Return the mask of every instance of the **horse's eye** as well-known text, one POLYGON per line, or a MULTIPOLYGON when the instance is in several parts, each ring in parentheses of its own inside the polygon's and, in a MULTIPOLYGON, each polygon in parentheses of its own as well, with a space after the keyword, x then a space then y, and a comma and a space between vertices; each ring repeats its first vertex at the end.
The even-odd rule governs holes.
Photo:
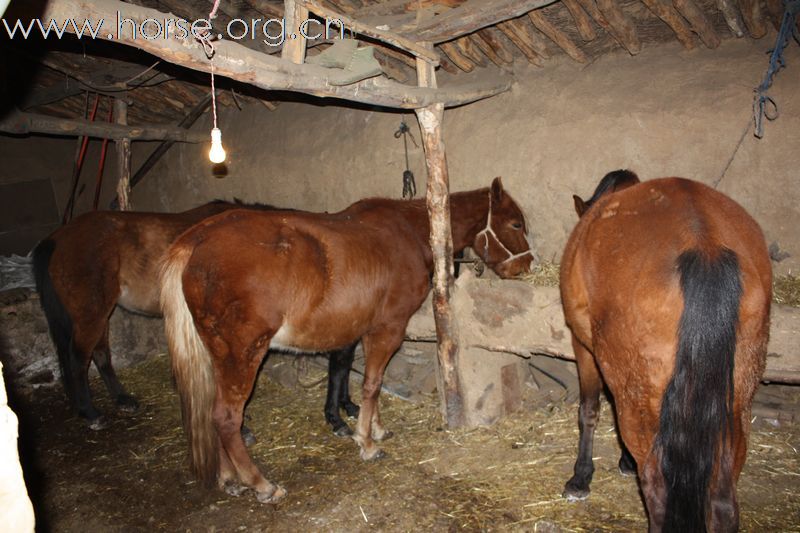
POLYGON ((520 230, 523 228, 523 224, 520 222, 513 222, 512 224, 511 222, 511 227, 515 230, 520 230))

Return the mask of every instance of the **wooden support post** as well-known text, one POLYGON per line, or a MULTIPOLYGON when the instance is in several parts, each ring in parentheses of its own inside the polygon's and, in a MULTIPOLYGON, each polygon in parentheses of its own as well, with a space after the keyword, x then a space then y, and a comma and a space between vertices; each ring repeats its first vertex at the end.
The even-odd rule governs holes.
MULTIPOLYGON (((119 207, 121 211, 125 211, 130 210, 131 206, 129 196, 130 189, 131 159, 131 140, 127 137, 116 139, 117 169, 117 175, 118 179, 117 190, 117 196, 119 200, 119 207)), ((114 101, 114 122, 123 125, 127 125, 127 101, 123 98, 116 98, 114 101)))
MULTIPOLYGON (((458 357, 459 349, 455 314, 450 304, 450 296, 453 283, 453 250, 449 198, 449 180, 445 149, 441 129, 444 107, 440 102, 426 107, 415 110, 420 125, 428 175, 426 196, 430 225, 430 240, 434 262, 433 287, 433 308, 437 334, 437 350, 440 371, 439 388, 443 414, 446 424, 451 428, 463 425, 464 421, 463 403, 458 370, 458 357)), ((424 87, 436 87, 434 66, 418 58, 417 62, 418 84, 424 87)))
POLYGON ((287 39, 281 52, 281 57, 297 64, 301 64, 304 62, 306 53, 306 39, 299 27, 302 22, 308 19, 309 14, 308 9, 299 5, 293 0, 284 0, 285 25, 287 34, 285 39, 287 39))

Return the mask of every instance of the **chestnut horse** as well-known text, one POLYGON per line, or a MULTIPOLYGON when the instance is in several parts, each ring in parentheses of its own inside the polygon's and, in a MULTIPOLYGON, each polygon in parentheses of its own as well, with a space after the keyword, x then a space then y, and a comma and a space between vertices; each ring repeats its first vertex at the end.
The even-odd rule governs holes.
MULTIPOLYGON (((160 317, 158 281, 160 264, 167 249, 177 236, 194 224, 210 216, 235 208, 273 210, 271 206, 215 201, 188 211, 173 214, 155 213, 97 211, 83 214, 42 240, 33 251, 33 267, 41 303, 59 359, 63 381, 68 397, 79 415, 85 418, 92 429, 102 429, 106 424, 105 418, 92 403, 87 371, 93 360, 110 394, 122 410, 134 411, 139 403, 127 393, 114 372, 108 341, 109 318, 116 305, 141 314, 160 317)), ((359 408, 350 401, 347 376, 353 357, 354 346, 330 354, 331 378, 326 405, 326 418, 336 431, 350 431, 339 415, 339 406, 343 407, 351 416, 357 414, 359 408)))
MULTIPOLYGON (((384 456, 375 443, 391 436, 381 422, 377 401, 386 365, 403 340, 408 321, 429 293, 433 260, 429 242, 430 229, 424 200, 366 199, 337 214, 276 213, 239 210, 209 218, 184 233, 170 248, 162 275, 162 308, 194 474, 209 487, 215 483, 232 495, 251 487, 260 502, 273 503, 285 496, 285 490, 267 480, 251 460, 239 434, 244 405, 252 390, 262 360, 268 348, 304 352, 322 352, 348 345, 361 338, 365 353, 365 371, 360 412, 354 436, 364 461, 384 456)), ((490 187, 451 195, 453 249, 457 252, 471 245, 497 274, 507 278, 528 271, 532 262, 523 214, 497 178, 490 187)))
POLYGON ((737 480, 745 460, 752 398, 765 366, 771 293, 771 267, 765 240, 757 223, 737 203, 704 184, 680 178, 664 178, 640 183, 628 178, 618 189, 611 187, 593 196, 568 241, 561 264, 561 292, 566 321, 571 330, 580 381, 579 450, 573 476, 566 485, 565 496, 573 500, 587 497, 593 471, 592 442, 598 416, 600 392, 604 381, 613 395, 621 439, 634 457, 652 531, 732 531, 738 528, 737 480))

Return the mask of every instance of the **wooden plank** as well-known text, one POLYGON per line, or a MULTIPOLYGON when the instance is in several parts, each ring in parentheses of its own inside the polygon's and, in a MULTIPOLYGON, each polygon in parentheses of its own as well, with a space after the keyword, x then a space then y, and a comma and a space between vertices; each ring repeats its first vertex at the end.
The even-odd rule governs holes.
POLYGON ((468 36, 468 37, 477 48, 494 64, 499 67, 504 65, 505 63, 491 46, 478 31, 468 36))
MULTIPOLYGON (((445 106, 438 103, 427 107, 415 110, 420 125, 428 175, 426 194, 426 202, 430 223, 430 242, 433 255, 433 312, 436 325, 440 383, 439 389, 444 419, 449 427, 454 428, 464 424, 463 398, 459 379, 458 362, 459 349, 455 313, 450 304, 450 296, 453 285, 453 246, 450 219, 449 178, 441 126, 445 106)), ((435 71, 432 65, 418 58, 417 63, 418 82, 421 87, 436 87, 435 71)))
POLYGON ((410 53, 416 57, 421 58, 429 62, 435 66, 439 65, 439 56, 436 51, 414 41, 410 40, 403 36, 389 31, 376 28, 359 22, 347 16, 324 7, 314 0, 295 0, 300 4, 310 11, 328 20, 340 20, 344 26, 356 33, 372 37, 410 53))
POLYGON ((720 38, 714 29, 713 26, 704 13, 692 0, 673 0, 673 4, 678 11, 689 23, 694 31, 708 48, 714 49, 720 45, 720 38))
POLYGON ((677 12, 672 3, 665 0, 642 0, 643 3, 657 16, 668 25, 675 33, 677 38, 683 45, 686 49, 690 50, 694 48, 694 40, 691 31, 684 18, 677 12))
POLYGON ((414 28, 403 32, 407 36, 416 40, 437 43, 451 40, 474 32, 480 29, 521 15, 531 10, 555 3, 556 0, 469 0, 458 7, 425 21, 414 28))
MULTIPOLYGON (((488 97, 510 89, 512 82, 511 77, 494 72, 481 76, 472 76, 470 80, 459 84, 437 89, 405 86, 381 77, 376 77, 343 86, 350 74, 339 69, 330 69, 308 64, 299 65, 247 48, 229 40, 216 42, 216 54, 214 60, 216 74, 267 90, 288 90, 323 97, 332 97, 384 107, 411 109, 425 107, 437 102, 447 107, 461 105, 488 97)), ((117 0, 96 0, 90 3, 80 0, 51 0, 39 16, 48 19, 53 19, 60 25, 77 13, 90 20, 113 20, 118 11, 140 24, 147 18, 162 20, 171 16, 153 9, 137 6, 117 0)), ((121 45, 134 46, 174 64, 204 72, 210 72, 210 64, 201 47, 193 42, 174 39, 156 40, 134 39, 127 24, 113 42, 121 45)), ((107 36, 101 32, 98 37, 106 40, 107 36)))
POLYGON ((495 54, 502 62, 507 63, 513 62, 513 53, 505 45, 498 31, 494 28, 484 28, 476 33, 488 44, 495 54))
POLYGON ((480 51, 469 37, 470 36, 465 36, 454 41, 454 44, 458 47, 459 51, 465 55, 477 65, 483 67, 487 65, 486 58, 480 51))
POLYGON ((563 32, 548 20, 540 10, 535 10, 528 13, 529 18, 535 27, 553 41, 569 55, 573 59, 581 63, 588 63, 589 59, 581 49, 563 32))
POLYGON ((589 16, 586 12, 576 0, 561 0, 570 13, 575 23, 581 38, 586 42, 594 40, 597 36, 589 16))
POLYGON ((149 125, 145 126, 131 126, 107 123, 93 122, 82 120, 58 118, 46 115, 14 111, 9 113, 0 120, 0 131, 13 134, 20 135, 35 133, 63 136, 72 136, 85 135, 90 137, 114 139, 127 138, 134 140, 170 140, 178 142, 200 143, 206 141, 206 136, 202 134, 168 126, 149 125))

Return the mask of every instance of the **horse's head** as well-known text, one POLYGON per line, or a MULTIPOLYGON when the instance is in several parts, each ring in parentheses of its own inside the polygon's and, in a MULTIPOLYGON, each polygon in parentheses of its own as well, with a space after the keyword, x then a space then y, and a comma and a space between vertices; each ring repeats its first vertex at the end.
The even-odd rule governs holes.
POLYGON ((496 177, 493 181, 489 190, 489 200, 486 227, 477 233, 473 245, 474 250, 481 256, 482 260, 502 278, 511 278, 530 271, 533 260, 533 254, 526 239, 527 229, 524 216, 519 207, 510 195, 504 191, 500 177, 496 177))
POLYGON ((634 173, 628 170, 617 170, 608 173, 602 178, 591 198, 586 201, 575 195, 573 197, 575 209, 579 217, 580 217, 603 195, 630 187, 640 182, 638 176, 634 173))

